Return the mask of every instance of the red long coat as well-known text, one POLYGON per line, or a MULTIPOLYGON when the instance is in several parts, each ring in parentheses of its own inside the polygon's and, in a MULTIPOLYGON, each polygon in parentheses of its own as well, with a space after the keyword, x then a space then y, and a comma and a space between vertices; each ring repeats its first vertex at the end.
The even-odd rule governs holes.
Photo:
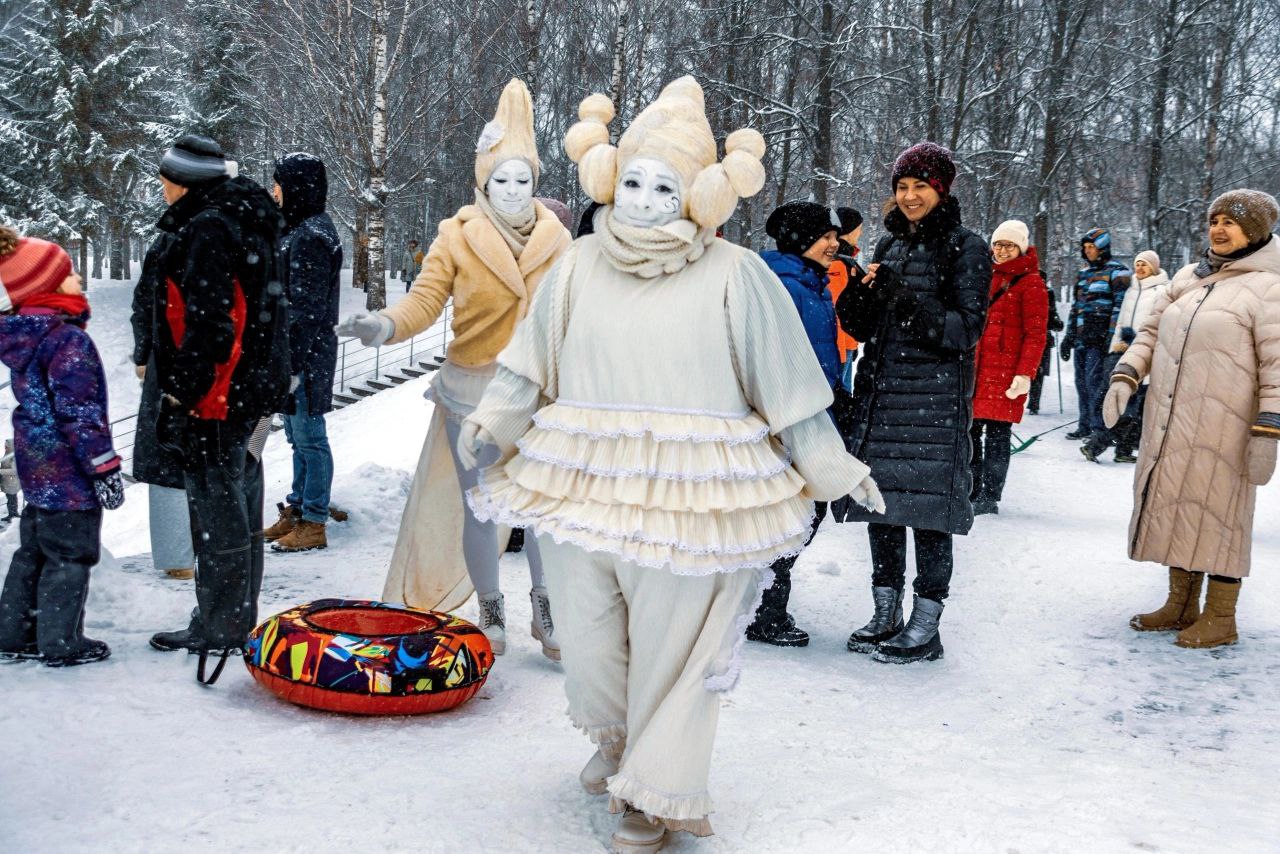
POLYGON ((1033 246, 1024 255, 994 267, 990 295, 994 297, 1007 283, 1020 276, 1012 287, 990 307, 984 332, 977 349, 973 418, 1016 423, 1022 419, 1026 395, 1011 400, 1004 395, 1015 375, 1025 375, 1034 379, 1041 361, 1047 333, 1047 288, 1039 273, 1039 261, 1033 246))

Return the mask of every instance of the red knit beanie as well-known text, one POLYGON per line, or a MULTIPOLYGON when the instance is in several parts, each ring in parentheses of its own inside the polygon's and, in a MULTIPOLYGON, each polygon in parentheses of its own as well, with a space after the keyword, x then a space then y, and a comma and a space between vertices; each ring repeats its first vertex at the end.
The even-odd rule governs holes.
POLYGON ((956 176, 956 169, 951 151, 944 147, 935 143, 926 141, 917 144, 901 152, 893 165, 891 184, 891 191, 895 190, 899 179, 906 177, 918 178, 928 183, 941 195, 947 195, 956 176))
POLYGON ((24 302, 35 296, 54 292, 72 273, 72 262, 70 256, 57 244, 36 238, 26 237, 18 239, 12 250, 0 256, 0 284, 4 288, 0 293, 0 312, 20 307, 24 302))

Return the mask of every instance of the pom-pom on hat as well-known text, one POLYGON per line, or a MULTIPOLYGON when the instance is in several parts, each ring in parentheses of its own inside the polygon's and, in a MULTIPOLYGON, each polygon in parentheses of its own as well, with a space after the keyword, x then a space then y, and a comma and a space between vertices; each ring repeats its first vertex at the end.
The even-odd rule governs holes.
POLYGON ((507 84, 500 96, 494 119, 485 125, 477 143, 475 171, 476 186, 483 191, 494 170, 501 164, 509 160, 518 159, 527 163, 533 171, 535 185, 540 175, 540 165, 534 132, 534 120, 532 99, 529 90, 523 81, 513 78, 507 84))
POLYGON ((705 228, 716 228, 730 218, 740 198, 751 197, 763 187, 765 175, 761 160, 765 150, 764 138, 756 131, 747 128, 730 134, 725 141, 726 158, 717 163, 717 145, 706 116, 702 88, 692 76, 684 76, 666 85, 654 102, 644 109, 620 138, 616 146, 610 144, 608 126, 616 114, 609 98, 595 93, 584 100, 579 107, 579 120, 565 136, 565 153, 579 165, 579 180, 586 194, 600 204, 611 204, 620 170, 635 157, 650 157, 667 163, 681 178, 682 215, 705 228))
POLYGON ((840 220, 836 212, 821 204, 805 201, 793 201, 780 206, 769 215, 765 225, 766 234, 773 238, 780 252, 802 256, 817 240, 830 231, 842 233, 840 220))
POLYGON ((159 169, 159 174, 174 183, 186 187, 196 186, 233 174, 221 146, 209 137, 193 134, 187 134, 178 138, 163 155, 159 169))
POLYGON ((1146 250, 1135 255, 1135 265, 1137 261, 1145 261, 1151 268, 1153 273, 1158 273, 1161 269, 1161 263, 1158 254, 1152 250, 1146 250))
POLYGON ((54 292, 72 273, 71 257, 57 244, 37 238, 24 237, 13 240, 14 232, 4 228, 0 233, 0 270, 0 312, 17 308, 33 297, 54 292))
POLYGON ((891 191, 896 189, 898 181, 904 177, 911 177, 926 181, 941 195, 947 195, 957 174, 952 152, 946 148, 933 142, 925 141, 912 146, 900 153, 893 166, 891 181, 891 191))
POLYGON ((993 247, 996 242, 1009 242, 1018 246, 1020 252, 1025 254, 1029 245, 1029 230, 1027 225, 1019 220, 1008 220, 1001 223, 992 234, 990 243, 993 247))
POLYGON ((1224 193, 1216 198, 1209 208, 1208 220, 1218 215, 1226 215, 1240 225, 1250 244, 1256 244, 1265 240, 1273 231, 1280 213, 1276 198, 1269 194, 1261 191, 1243 188, 1224 193))

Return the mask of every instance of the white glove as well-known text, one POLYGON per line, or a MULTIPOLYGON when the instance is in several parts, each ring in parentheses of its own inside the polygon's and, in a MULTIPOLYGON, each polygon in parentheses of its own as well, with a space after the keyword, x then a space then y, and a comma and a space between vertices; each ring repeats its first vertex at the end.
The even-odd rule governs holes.
POLYGON ((1111 384, 1104 398, 1102 412, 1104 423, 1108 429, 1113 428, 1118 422, 1135 390, 1132 384, 1123 380, 1115 380, 1111 384))
POLYGON ((461 427, 456 448, 457 457, 465 470, 471 470, 476 467, 478 453, 485 445, 496 444, 496 441, 489 431, 470 420, 465 420, 461 427))
POLYGON ((301 375, 297 374, 291 376, 288 391, 289 394, 294 393, 300 384, 301 375))
POLYGON ((1246 470, 1249 483, 1258 486, 1267 484, 1271 479, 1275 471, 1277 459, 1277 439, 1261 436, 1250 436, 1246 451, 1246 470))
POLYGON ((1004 395, 1011 400, 1028 394, 1031 387, 1031 380, 1029 376, 1023 375, 1015 375, 1010 385, 1004 395))
POLYGON ((357 338, 366 346, 379 347, 393 336, 395 328, 394 323, 391 319, 380 313, 357 312, 344 319, 335 327, 335 331, 340 337, 357 338))
POLYGON ((850 492, 849 497, 856 503, 873 512, 882 514, 886 513, 886 505, 882 495, 872 477, 868 475, 850 492))

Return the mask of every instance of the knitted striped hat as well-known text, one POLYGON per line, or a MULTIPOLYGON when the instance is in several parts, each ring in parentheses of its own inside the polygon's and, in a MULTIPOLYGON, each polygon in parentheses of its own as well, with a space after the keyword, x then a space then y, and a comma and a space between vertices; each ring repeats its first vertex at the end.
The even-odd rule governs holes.
MULTIPOLYGON (((54 292, 72 273, 71 257, 57 244, 36 238, 25 237, 18 239, 12 249, 0 256, 0 312, 20 307, 26 300, 39 295, 54 292)), ((0 251, 6 248, 0 244, 0 251)))
POLYGON ((230 174, 224 153, 218 143, 207 137, 187 133, 180 138, 164 153, 159 169, 159 174, 174 183, 186 187, 197 185, 230 174))

